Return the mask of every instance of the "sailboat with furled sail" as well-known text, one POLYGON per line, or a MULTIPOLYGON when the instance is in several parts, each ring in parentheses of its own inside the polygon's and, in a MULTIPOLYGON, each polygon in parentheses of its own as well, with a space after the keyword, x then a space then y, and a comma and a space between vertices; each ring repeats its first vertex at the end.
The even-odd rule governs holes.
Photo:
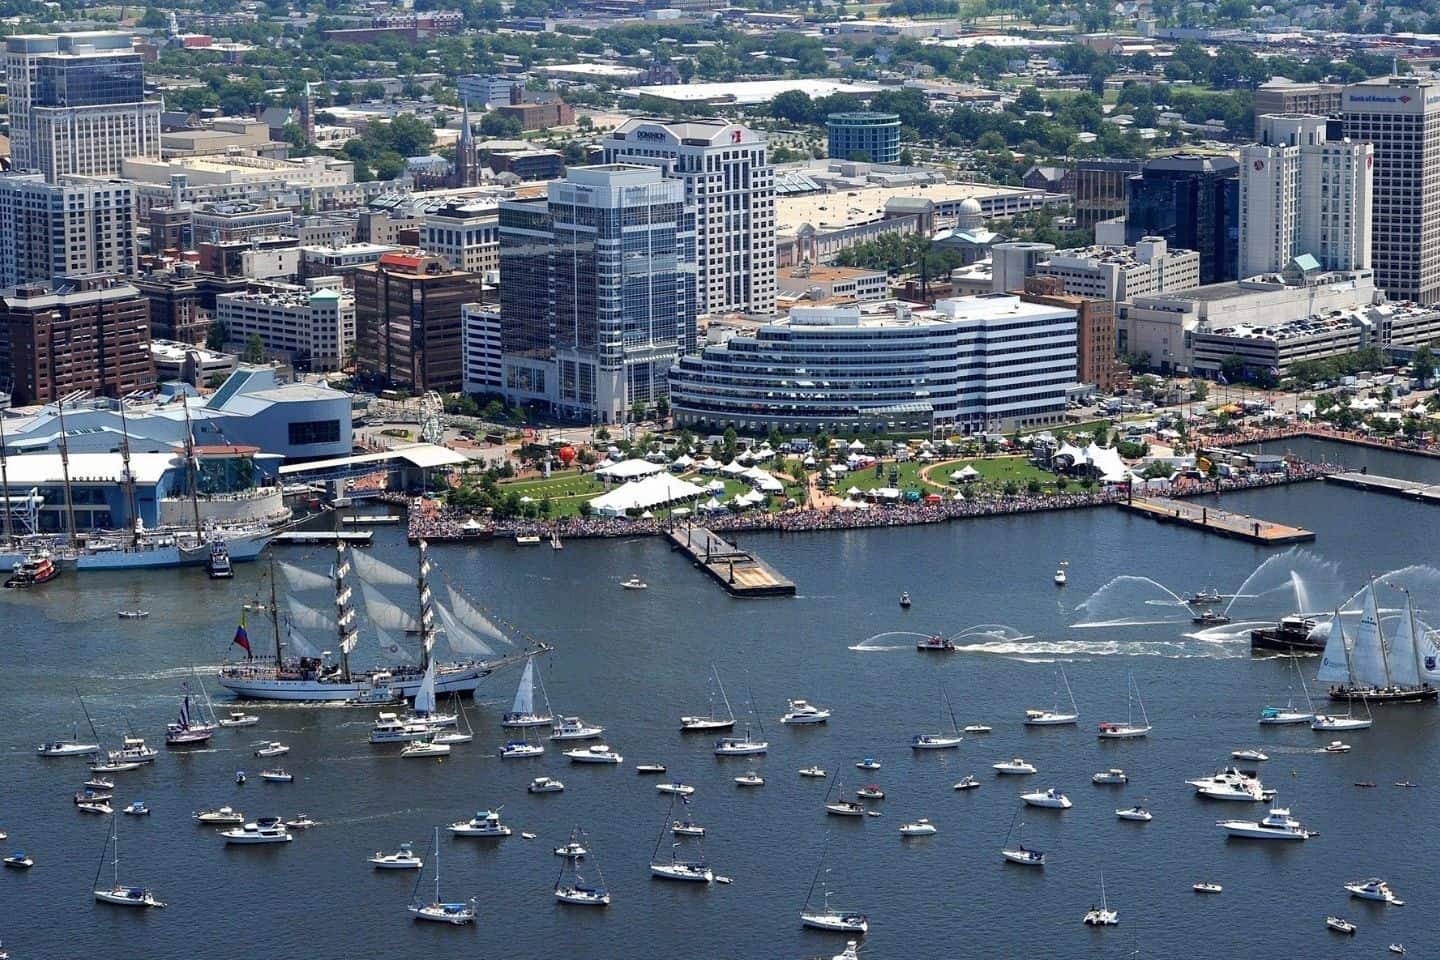
POLYGON ((1328 694, 1332 700, 1351 702, 1362 699, 1366 704, 1435 701, 1440 690, 1422 679, 1420 659, 1414 624, 1413 608, 1406 591, 1406 610, 1399 627, 1388 641, 1381 626, 1373 579, 1367 586, 1360 621, 1347 652, 1342 641, 1340 649, 1347 653, 1345 660, 1348 669, 1345 676, 1331 667, 1330 644, 1328 640, 1319 679, 1333 682, 1328 694))
POLYGON ((373 702, 377 691, 415 698, 441 637, 457 659, 434 664, 434 693, 441 695, 472 692, 492 672, 550 649, 547 644, 499 657, 487 641, 510 645, 508 636, 451 584, 446 582, 447 602, 437 601, 432 584, 433 567, 425 540, 418 543, 417 573, 411 575, 374 557, 352 552, 344 542, 337 543, 332 577, 272 559, 269 611, 274 638, 274 657, 256 657, 242 625, 233 642, 245 651, 245 659, 222 666, 219 683, 239 697, 272 700, 373 702), (353 599, 352 577, 359 585, 366 619, 379 644, 371 658, 381 662, 364 669, 356 669, 360 636, 353 599), (338 660, 309 641, 305 632, 332 632, 338 643, 338 660), (333 614, 304 602, 304 595, 327 589, 333 592, 333 614), (287 598, 284 630, 276 592, 276 565, 292 590, 287 598), (390 600, 385 588, 408 587, 416 591, 415 607, 390 600), (407 635, 418 635, 419 651, 407 650, 407 635))

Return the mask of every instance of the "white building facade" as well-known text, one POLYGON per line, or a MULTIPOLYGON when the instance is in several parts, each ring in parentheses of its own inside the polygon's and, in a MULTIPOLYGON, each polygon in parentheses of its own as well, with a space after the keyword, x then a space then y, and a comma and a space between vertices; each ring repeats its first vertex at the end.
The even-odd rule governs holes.
POLYGON ((327 288, 310 291, 303 288, 276 286, 265 290, 221 294, 216 297, 215 320, 225 326, 227 343, 242 347, 253 337, 258 337, 268 354, 282 355, 292 362, 307 360, 315 371, 339 370, 345 363, 355 340, 355 307, 353 298, 327 288))
POLYGON ((1122 302, 1139 297, 1190 289, 1199 286, 1200 256, 1197 251, 1169 250, 1166 241, 1159 237, 1144 237, 1132 247, 1091 247, 1056 251, 1035 267, 1035 274, 1060 278, 1064 282, 1066 294, 1122 302))
POLYGON ((41 174, 0 175, 0 288, 67 275, 110 273, 132 276, 137 266, 134 186, 122 181, 66 177, 58 184, 47 184, 41 174))
POLYGON ((470 303, 462 306, 463 339, 462 343, 463 389, 466 394, 484 394, 501 393, 504 387, 500 311, 498 305, 470 303))

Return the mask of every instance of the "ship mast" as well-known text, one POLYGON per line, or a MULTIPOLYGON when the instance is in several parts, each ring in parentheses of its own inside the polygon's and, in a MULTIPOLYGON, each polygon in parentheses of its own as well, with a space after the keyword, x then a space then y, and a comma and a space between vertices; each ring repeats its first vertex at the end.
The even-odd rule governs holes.
POLYGON ((422 670, 428 667, 434 641, 434 612, 432 604, 432 596, 427 577, 431 571, 427 553, 429 544, 422 538, 419 542, 419 562, 417 583, 419 598, 419 631, 421 642, 421 657, 420 666, 422 670))
POLYGON ((69 472, 68 453, 68 442, 64 419, 65 398, 61 397, 57 402, 57 408, 60 426, 59 449, 61 460, 69 540, 72 545, 78 546, 78 533, 76 526, 73 497, 69 472))
POLYGON ((343 540, 337 540, 334 583, 335 587, 335 613, 343 681, 348 683, 350 679, 348 656, 357 644, 358 633, 353 626, 355 614, 350 604, 352 589, 345 580, 351 568, 347 552, 347 546, 343 540))
POLYGON ((122 456, 123 470, 122 481, 126 491, 132 549, 139 549, 139 520, 136 496, 135 481, 131 464, 131 453, 128 438, 128 422, 126 417, 124 398, 119 400, 119 409, 122 426, 122 435, 120 451, 122 456))
POLYGON ((185 452, 188 476, 190 483, 190 493, 197 545, 203 544, 203 536, 198 499, 199 472, 193 439, 193 432, 187 399, 182 396, 181 400, 185 418, 185 452))
POLYGON ((5 444, 4 417, 0 414, 0 488, 3 488, 3 525, 4 541, 7 545, 13 542, 12 509, 8 479, 8 465, 5 444))
POLYGON ((283 661, 283 644, 279 621, 278 606, 276 596, 274 557, 273 549, 270 553, 270 567, 269 571, 270 589, 269 613, 274 633, 276 667, 277 673, 281 668, 283 661))

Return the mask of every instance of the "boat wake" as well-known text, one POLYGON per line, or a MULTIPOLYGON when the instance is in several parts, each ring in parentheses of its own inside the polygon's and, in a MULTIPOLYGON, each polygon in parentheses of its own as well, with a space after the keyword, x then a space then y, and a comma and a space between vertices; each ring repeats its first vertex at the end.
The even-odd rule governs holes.
POLYGON ((1184 622, 1178 619, 1150 620, 1135 618, 1122 618, 1122 619, 1099 621, 1083 621, 1071 624, 1070 629, 1084 629, 1130 627, 1176 625, 1184 622))
POLYGON ((188 679, 195 674, 212 679, 219 671, 222 664, 212 664, 190 665, 134 674, 88 674, 87 679, 120 681, 125 683, 179 679, 188 679))
POLYGON ((1056 658, 1080 659, 1107 656, 1149 656, 1177 659, 1213 657, 1218 653, 1175 641, 1127 641, 1033 640, 1025 641, 994 641, 957 645, 956 652, 992 655, 1029 662, 1052 662, 1056 658))
POLYGON ((931 635, 912 631, 891 631, 875 635, 848 647, 849 650, 861 652, 881 652, 914 649, 916 640, 927 638, 931 635))

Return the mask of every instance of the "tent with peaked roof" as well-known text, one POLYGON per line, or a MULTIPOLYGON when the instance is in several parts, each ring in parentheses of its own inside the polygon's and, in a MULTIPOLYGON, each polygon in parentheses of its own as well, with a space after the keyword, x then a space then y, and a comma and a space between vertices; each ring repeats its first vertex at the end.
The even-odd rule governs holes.
POLYGON ((705 490, 684 480, 660 473, 624 484, 589 501, 593 510, 601 516, 622 516, 632 509, 643 510, 697 498, 705 494, 705 490))

